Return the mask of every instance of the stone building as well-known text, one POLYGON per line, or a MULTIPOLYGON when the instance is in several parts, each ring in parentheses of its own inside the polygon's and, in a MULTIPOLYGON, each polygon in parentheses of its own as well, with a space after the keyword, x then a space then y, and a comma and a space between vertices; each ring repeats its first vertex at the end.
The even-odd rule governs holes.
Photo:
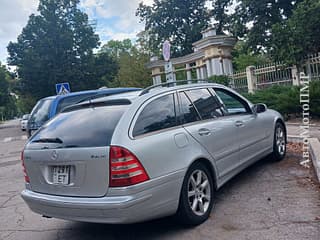
MULTIPOLYGON (((235 37, 226 35, 217 35, 215 29, 211 27, 202 32, 202 39, 194 43, 193 42, 194 52, 185 56, 171 59, 172 65, 172 71, 174 75, 174 79, 177 72, 184 71, 187 80, 194 80, 196 75, 196 79, 201 80, 216 75, 228 75, 233 74, 232 59, 231 52, 237 41, 235 37), (196 74, 192 74, 194 71, 196 74)), ((156 57, 152 57, 147 67, 152 70, 153 83, 158 84, 165 80, 163 77, 165 74, 164 67, 167 62, 160 60, 156 57)))

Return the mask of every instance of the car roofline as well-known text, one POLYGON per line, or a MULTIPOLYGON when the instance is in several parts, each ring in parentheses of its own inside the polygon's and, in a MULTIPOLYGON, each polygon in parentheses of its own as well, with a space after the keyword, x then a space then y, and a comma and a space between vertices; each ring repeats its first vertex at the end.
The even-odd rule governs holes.
POLYGON ((61 95, 54 95, 45 97, 38 100, 39 101, 43 100, 59 98, 63 98, 71 96, 81 95, 83 94, 96 92, 99 93, 100 91, 103 92, 114 91, 124 89, 132 89, 132 91, 137 91, 142 90, 141 88, 129 87, 121 87, 117 88, 110 88, 98 89, 88 90, 73 92, 67 93, 69 94, 61 95))

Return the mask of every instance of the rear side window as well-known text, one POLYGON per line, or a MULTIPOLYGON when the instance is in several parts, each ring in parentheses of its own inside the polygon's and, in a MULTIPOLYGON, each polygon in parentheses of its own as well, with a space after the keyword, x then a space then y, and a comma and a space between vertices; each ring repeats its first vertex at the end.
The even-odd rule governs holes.
POLYGON ((201 120, 196 110, 193 105, 184 92, 180 92, 179 94, 180 100, 180 117, 182 124, 184 124, 194 122, 200 120, 201 120))
POLYGON ((211 94, 208 89, 194 89, 196 90, 192 90, 186 91, 186 93, 192 101, 201 116, 202 120, 223 116, 223 112, 221 108, 221 104, 217 101, 216 97, 211 94))
POLYGON ((136 136, 156 131, 176 126, 177 124, 175 108, 174 95, 170 94, 158 98, 149 103, 142 111, 139 116, 134 127, 133 132, 133 136, 136 136))
POLYGON ((57 107, 56 113, 60 113, 65 107, 75 104, 82 100, 91 96, 95 95, 97 93, 91 93, 87 94, 83 94, 75 96, 70 97, 66 97, 62 99, 59 103, 57 107))
POLYGON ((115 127, 123 114, 128 107, 128 105, 113 106, 93 107, 62 113, 58 115, 44 126, 31 140, 31 142, 36 141, 41 142, 41 140, 45 141, 47 139, 57 139, 61 140, 61 147, 97 147, 110 145, 111 140, 115 127))

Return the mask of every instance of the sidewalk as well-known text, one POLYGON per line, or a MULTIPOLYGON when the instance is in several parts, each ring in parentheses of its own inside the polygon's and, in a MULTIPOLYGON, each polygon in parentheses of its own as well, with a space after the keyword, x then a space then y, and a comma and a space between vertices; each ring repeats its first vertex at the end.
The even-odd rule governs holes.
MULTIPOLYGON (((302 124, 300 123, 294 123, 286 122, 287 132, 288 137, 292 137, 296 138, 303 137, 299 135, 302 133, 303 133, 304 129, 301 128, 302 124)), ((320 125, 318 124, 310 124, 309 133, 309 137, 312 138, 318 138, 320 141, 320 125)))

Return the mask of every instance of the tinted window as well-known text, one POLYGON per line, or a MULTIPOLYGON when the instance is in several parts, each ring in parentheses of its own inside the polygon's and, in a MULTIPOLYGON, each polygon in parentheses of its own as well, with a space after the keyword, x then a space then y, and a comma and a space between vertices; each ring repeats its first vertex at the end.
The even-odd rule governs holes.
POLYGON ((183 124, 192 122, 200 120, 200 118, 193 105, 184 92, 180 92, 179 94, 180 98, 180 111, 181 116, 180 117, 183 124))
POLYGON ((140 114, 137 120, 133 130, 133 136, 137 136, 143 134, 159 130, 176 126, 177 125, 175 111, 175 106, 174 102, 173 93, 156 99, 149 103, 143 110, 140 114))
POLYGON ((75 104, 84 99, 90 96, 92 96, 96 94, 97 93, 92 93, 88 94, 83 94, 75 96, 70 97, 66 97, 61 100, 58 105, 57 108, 56 114, 62 111, 64 108, 73 104, 75 104))
POLYGON ((220 103, 216 100, 216 98, 207 90, 209 89, 195 89, 197 90, 192 90, 186 91, 186 93, 192 101, 201 116, 202 119, 208 119, 222 116, 223 114, 220 103))
POLYGON ((43 139, 61 139, 62 142, 61 147, 92 147, 105 146, 109 145, 115 128, 120 118, 129 105, 124 106, 112 106, 80 109, 80 110, 62 113, 58 115, 46 124, 43 127, 31 140, 31 142, 43 139))
POLYGON ((241 114, 246 113, 248 112, 246 104, 240 99, 235 95, 225 90, 219 89, 214 89, 216 93, 222 101, 225 106, 226 109, 229 114, 241 114))
POLYGON ((48 120, 49 119, 49 115, 51 104, 53 100, 51 99, 43 99, 45 100, 40 100, 36 105, 32 111, 30 118, 30 122, 40 123, 40 124, 48 120))

